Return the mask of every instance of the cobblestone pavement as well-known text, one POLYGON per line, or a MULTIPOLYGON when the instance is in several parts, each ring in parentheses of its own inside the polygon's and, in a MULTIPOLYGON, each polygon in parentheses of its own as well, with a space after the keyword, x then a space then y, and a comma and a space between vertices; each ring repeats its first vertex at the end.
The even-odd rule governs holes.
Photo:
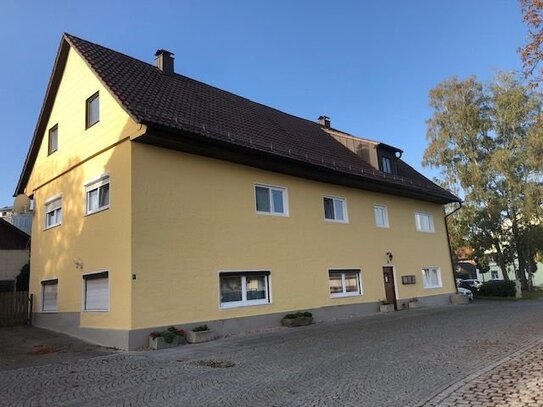
POLYGON ((283 329, 263 334, 227 338, 201 345, 189 345, 158 352, 128 352, 43 366, 0 371, 0 406, 114 406, 118 405, 203 406, 406 406, 429 403, 456 383, 541 338, 543 333, 543 300, 513 302, 483 301, 471 305, 409 310, 340 322, 316 324, 308 327, 283 329))
MULTIPOLYGON (((108 355, 116 352, 112 350, 87 343, 65 335, 34 327, 20 326, 14 327, 4 327, 0 328, 0 371, 24 367, 34 366, 81 360, 79 359, 108 355)), ((0 402, 2 397, 0 393, 0 402)))
POLYGON ((442 394, 437 396, 425 405, 430 406, 448 407, 459 406, 523 406, 538 407, 543 406, 543 341, 538 341, 538 343, 519 353, 507 358, 496 365, 477 373, 453 386, 442 394))

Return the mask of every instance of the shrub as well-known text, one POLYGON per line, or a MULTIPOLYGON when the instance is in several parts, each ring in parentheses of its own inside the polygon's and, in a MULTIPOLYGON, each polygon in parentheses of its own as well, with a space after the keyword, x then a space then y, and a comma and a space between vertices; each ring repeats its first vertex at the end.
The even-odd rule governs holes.
POLYGON ((182 329, 178 329, 173 326, 172 326, 167 329, 167 330, 151 332, 149 336, 153 339, 160 337, 164 338, 165 343, 172 343, 176 336, 184 336, 185 334, 184 330, 182 329))
POLYGON ((193 332, 198 332, 207 331, 209 330, 207 326, 208 325, 201 325, 203 326, 198 326, 192 329, 193 332))
POLYGON ((515 281, 493 281, 489 282, 483 283, 477 295, 484 296, 510 297, 514 297, 516 294, 516 285, 515 281))
POLYGON ((293 319, 305 317, 312 317, 312 313, 307 311, 305 312, 290 313, 285 315, 284 319, 293 319))

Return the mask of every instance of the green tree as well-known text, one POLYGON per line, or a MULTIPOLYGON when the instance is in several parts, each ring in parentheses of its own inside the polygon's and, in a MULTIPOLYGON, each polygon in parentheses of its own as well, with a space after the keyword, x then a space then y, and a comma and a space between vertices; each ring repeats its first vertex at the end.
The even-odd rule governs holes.
MULTIPOLYGON (((543 140, 541 115, 541 97, 534 90, 522 85, 513 74, 499 73, 490 84, 484 84, 471 77, 464 80, 454 78, 444 81, 430 91, 430 104, 434 113, 427 123, 427 138, 429 143, 424 156, 423 165, 440 169, 441 181, 451 189, 462 191, 466 207, 452 217, 450 229, 455 233, 461 232, 465 234, 462 239, 474 249, 480 259, 489 251, 495 252, 495 257, 506 278, 506 266, 512 262, 509 253, 513 252, 518 260, 518 276, 524 287, 528 287, 526 276, 530 269, 530 259, 535 251, 531 230, 541 222, 543 195, 542 179, 543 171, 543 140)), ((452 242, 459 241, 453 235, 452 242)))
POLYGON ((30 268, 30 267, 29 263, 26 263, 21 269, 19 273, 16 278, 16 290, 19 291, 29 291, 30 268))

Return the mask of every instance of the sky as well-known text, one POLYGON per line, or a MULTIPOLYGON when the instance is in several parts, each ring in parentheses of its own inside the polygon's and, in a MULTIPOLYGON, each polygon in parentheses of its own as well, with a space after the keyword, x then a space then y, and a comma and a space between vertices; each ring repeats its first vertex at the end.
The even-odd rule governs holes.
POLYGON ((176 72, 298 116, 312 120, 323 114, 331 118, 332 126, 356 135, 396 146, 404 150, 403 159, 427 176, 435 177, 436 171, 422 168, 421 162, 426 144, 426 121, 432 113, 428 105, 428 91, 446 78, 475 75, 485 81, 501 70, 518 70, 522 67, 516 50, 525 43, 526 33, 517 0, 460 0, 449 2, 433 0, 347 1, 238 0, 220 1, 142 1, 94 0, 90 2, 51 0, 0 0, 0 116, 2 127, 0 134, 0 207, 13 204, 12 198, 32 137, 62 33, 67 32, 151 63, 158 48, 174 51, 176 72))

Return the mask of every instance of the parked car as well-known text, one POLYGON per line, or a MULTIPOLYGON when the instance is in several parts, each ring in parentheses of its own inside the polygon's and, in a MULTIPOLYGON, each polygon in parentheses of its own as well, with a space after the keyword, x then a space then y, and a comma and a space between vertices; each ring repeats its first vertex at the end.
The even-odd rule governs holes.
POLYGON ((457 285, 458 288, 466 289, 473 293, 479 291, 475 287, 469 284, 469 283, 462 280, 457 285))
POLYGON ((482 284, 479 280, 475 279, 465 279, 460 283, 464 283, 468 285, 470 287, 465 287, 470 289, 474 288, 477 292, 479 290, 482 285, 482 284))
POLYGON ((461 287, 458 287, 458 294, 465 296, 467 296, 469 301, 473 301, 473 292, 469 289, 461 287))

